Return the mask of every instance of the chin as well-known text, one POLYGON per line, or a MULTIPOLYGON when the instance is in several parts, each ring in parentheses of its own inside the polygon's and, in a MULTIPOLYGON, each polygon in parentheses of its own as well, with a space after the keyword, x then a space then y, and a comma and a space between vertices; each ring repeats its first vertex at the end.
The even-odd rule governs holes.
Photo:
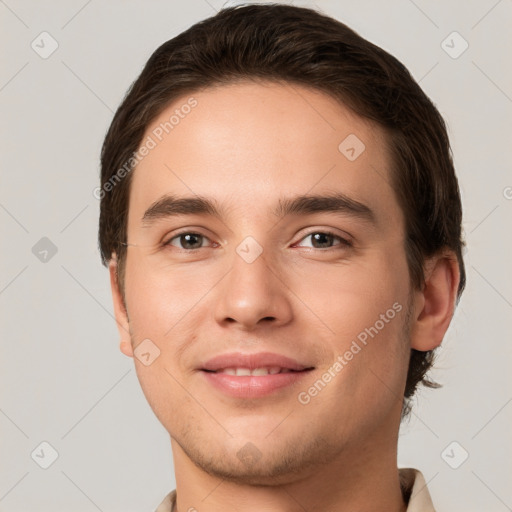
POLYGON ((242 485, 261 486, 278 486, 305 478, 321 466, 329 462, 335 457, 336 450, 324 440, 313 438, 308 441, 302 436, 299 443, 289 439, 275 439, 270 443, 271 429, 264 434, 259 431, 259 435, 252 438, 246 434, 242 437, 232 438, 224 444, 200 443, 194 443, 188 442, 186 446, 180 443, 181 448, 195 465, 212 476, 242 485))
POLYGON ((302 463, 299 468, 292 468, 290 462, 282 459, 278 461, 263 457, 258 462, 242 462, 236 457, 223 458, 195 461, 196 464, 207 473, 215 477, 241 485, 260 486, 277 486, 292 482, 297 480, 297 475, 303 473, 305 469, 302 463))

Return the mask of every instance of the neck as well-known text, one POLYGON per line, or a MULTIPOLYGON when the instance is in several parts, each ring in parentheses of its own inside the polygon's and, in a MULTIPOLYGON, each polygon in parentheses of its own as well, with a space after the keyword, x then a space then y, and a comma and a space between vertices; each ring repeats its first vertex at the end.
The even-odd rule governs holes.
POLYGON ((401 491, 396 459, 396 442, 390 446, 389 437, 386 450, 375 444, 375 439, 356 448, 343 450, 339 457, 327 464, 305 470, 299 475, 288 475, 274 484, 254 486, 219 478, 208 474, 193 463, 173 438, 172 443, 177 489, 177 503, 176 512, 198 511, 206 509, 210 512, 224 512, 232 510, 279 512, 302 512, 306 510, 329 510, 333 512, 343 512, 357 510, 361 512, 384 510, 391 512, 404 512, 406 508, 401 491), (372 445, 371 451, 364 447, 372 445))

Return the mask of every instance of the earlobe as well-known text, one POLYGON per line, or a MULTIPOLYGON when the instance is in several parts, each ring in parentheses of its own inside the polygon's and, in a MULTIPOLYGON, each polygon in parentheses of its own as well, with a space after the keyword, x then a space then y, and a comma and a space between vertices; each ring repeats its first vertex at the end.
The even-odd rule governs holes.
POLYGON ((433 258, 427 262, 425 273, 425 281, 423 289, 416 293, 416 310, 411 330, 411 348, 421 351, 427 351, 432 350, 440 345, 452 319, 455 308, 457 293, 460 277, 459 267, 456 259, 452 253, 444 253, 433 258))
POLYGON ((114 252, 111 259, 109 262, 109 267, 111 290, 112 294, 115 318, 120 338, 120 351, 128 357, 133 357, 133 347, 132 349, 129 327, 129 322, 126 307, 120 290, 118 278, 117 265, 118 265, 115 253, 114 252))
POLYGON ((121 340, 120 345, 120 351, 125 355, 129 357, 133 357, 133 348, 130 342, 121 340))

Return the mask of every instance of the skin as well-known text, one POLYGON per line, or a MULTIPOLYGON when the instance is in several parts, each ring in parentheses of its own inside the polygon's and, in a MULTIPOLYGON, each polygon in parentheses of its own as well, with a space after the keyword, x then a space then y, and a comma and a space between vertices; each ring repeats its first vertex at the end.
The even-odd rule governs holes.
MULTIPOLYGON (((411 290, 404 248, 404 219, 391 185, 390 163, 384 131, 323 93, 295 85, 247 81, 207 89, 192 95, 199 104, 135 167, 132 178, 128 223, 128 246, 125 279, 125 304, 116 277, 115 253, 110 264, 111 285, 122 350, 128 357, 143 340, 150 339, 161 353, 148 367, 134 357, 137 375, 148 402, 171 437, 177 488, 177 510, 296 512, 306 510, 404 511, 406 507, 401 497, 396 460, 398 431, 410 349, 431 350, 440 344, 453 314, 459 275, 453 255, 445 252, 426 262, 426 282, 421 290, 411 290), (256 400, 232 398, 213 388, 196 368, 210 357, 233 351, 248 353, 267 351, 286 355, 316 369, 298 383, 256 400), (351 216, 323 212, 279 218, 271 212, 281 197, 324 193, 340 192, 372 208, 376 224, 351 216), (200 195, 217 201, 224 208, 221 220, 207 215, 186 215, 162 220, 144 229, 141 220, 145 210, 165 193, 180 196, 200 195), (296 398, 320 378, 366 327, 372 326, 396 302, 403 308, 306 406, 296 398), (182 228, 205 236, 201 249, 189 254, 178 236, 171 247, 160 247, 182 228), (365 151, 354 161, 349 161, 337 147, 351 133, 365 143, 365 151), (248 236, 253 236, 264 252, 249 264, 234 250, 248 236), (315 246, 312 234, 327 231, 351 241, 350 247, 329 236, 327 246, 315 246), (236 455, 246 445, 257 457, 251 464, 236 455)), ((191 94, 172 102, 148 128, 146 136, 188 100, 191 94)))

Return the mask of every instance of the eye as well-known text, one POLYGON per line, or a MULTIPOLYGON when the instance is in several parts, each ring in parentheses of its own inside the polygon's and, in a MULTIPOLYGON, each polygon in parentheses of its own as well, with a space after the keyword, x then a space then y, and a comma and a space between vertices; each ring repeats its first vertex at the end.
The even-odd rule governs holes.
POLYGON ((190 232, 185 232, 174 236, 167 241, 162 244, 165 246, 170 246, 177 247, 184 250, 192 250, 197 249, 208 246, 203 243, 207 241, 211 242, 207 237, 198 233, 190 232))
POLYGON ((351 243, 347 240, 333 233, 326 231, 318 231, 307 234, 301 241, 310 238, 311 240, 310 245, 299 245, 299 246, 315 248, 320 249, 328 249, 334 246, 350 247, 351 243))

